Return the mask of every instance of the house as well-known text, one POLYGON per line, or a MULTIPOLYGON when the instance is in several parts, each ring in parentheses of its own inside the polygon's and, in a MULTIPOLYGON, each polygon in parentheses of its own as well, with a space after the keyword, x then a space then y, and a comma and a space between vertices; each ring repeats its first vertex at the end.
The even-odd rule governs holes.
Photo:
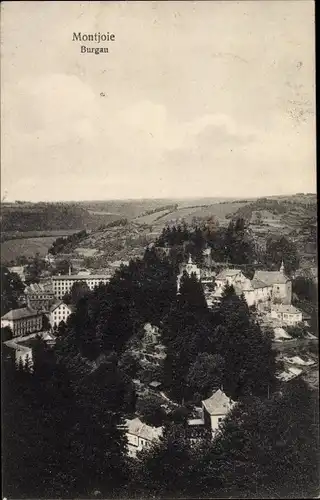
POLYGON ((226 286, 233 286, 235 293, 239 296, 243 294, 248 306, 256 305, 260 302, 267 302, 271 297, 272 287, 257 279, 250 280, 244 275, 240 269, 234 269, 226 268, 218 274, 215 281, 217 287, 211 297, 215 300, 219 300, 222 296, 224 290, 226 286))
POLYGON ((155 427, 144 424, 139 418, 135 418, 131 420, 126 419, 126 426, 127 430, 126 434, 128 445, 128 452, 129 456, 135 457, 138 451, 140 451, 144 448, 150 446, 154 442, 158 440, 162 435, 162 427, 155 427))
POLYGON ((284 325, 292 326, 302 322, 302 311, 291 305, 276 304, 272 304, 270 316, 281 321, 284 325))
POLYGON ((78 274, 76 275, 61 275, 52 277, 53 290, 56 298, 62 299, 65 294, 70 293, 72 287, 75 282, 79 282, 86 283, 90 290, 92 290, 100 284, 106 284, 110 281, 111 275, 88 275, 78 274))
POLYGON ((284 329, 280 327, 276 327, 273 331, 274 333, 274 341, 277 342, 281 342, 283 341, 292 339, 292 335, 291 337, 284 329))
POLYGON ((52 335, 47 332, 41 332, 39 333, 34 333, 27 336, 12 339, 4 343, 7 349, 13 353, 14 361, 17 367, 22 364, 24 366, 28 364, 31 368, 33 364, 33 357, 32 352, 34 345, 39 335, 50 347, 55 343, 55 339, 52 335))
POLYGON ((18 337, 30 333, 37 332, 41 330, 43 325, 43 317, 41 313, 28 307, 23 307, 25 308, 14 309, 5 314, 1 319, 1 328, 8 327, 12 330, 13 337, 18 337))
POLYGON ((211 397, 203 401, 202 402, 202 417, 205 425, 209 430, 210 428, 213 436, 218 429, 221 423, 233 407, 235 404, 231 399, 227 397, 225 393, 219 388, 211 397))
POLYGON ((45 262, 47 262, 49 264, 54 264, 55 260, 55 258, 52 254, 48 253, 44 258, 45 262))
POLYGON ((201 271, 199 267, 194 263, 193 264, 191 256, 189 253, 189 259, 187 265, 186 263, 182 264, 180 268, 180 272, 177 278, 177 288, 178 294, 180 289, 181 280, 185 272, 189 278, 193 275, 198 279, 196 280, 200 281, 201 279, 201 271))
POLYGON ((301 356, 294 356, 290 358, 289 357, 285 357, 283 358, 286 362, 295 365, 308 367, 306 366, 313 366, 315 363, 315 361, 310 358, 303 359, 301 356))
POLYGON ((25 280, 25 267, 23 266, 11 266, 13 267, 8 267, 8 269, 10 273, 14 273, 18 275, 21 281, 24 282, 25 280))
POLYGON ((282 261, 279 271, 262 271, 260 270, 255 272, 253 279, 259 280, 272 288, 272 301, 278 300, 281 304, 291 304, 292 298, 292 284, 290 279, 285 275, 283 262, 282 261))
POLYGON ((30 308, 40 311, 47 312, 56 299, 50 284, 49 286, 41 283, 33 283, 26 287, 24 291, 27 303, 30 308))
POLYGON ((72 307, 66 304, 61 300, 60 300, 54 304, 50 309, 49 318, 50 323, 53 328, 58 327, 61 322, 64 321, 65 323, 72 312, 72 307))
POLYGON ((298 376, 302 374, 302 370, 294 367, 289 367, 287 371, 284 371, 277 375, 276 378, 281 381, 286 382, 298 377, 298 376))

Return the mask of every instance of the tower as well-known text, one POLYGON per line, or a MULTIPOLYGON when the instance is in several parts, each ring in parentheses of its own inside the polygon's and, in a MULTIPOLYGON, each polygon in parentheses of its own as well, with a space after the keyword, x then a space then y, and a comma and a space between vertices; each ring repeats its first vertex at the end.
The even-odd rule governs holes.
POLYGON ((283 259, 281 262, 280 271, 283 275, 285 271, 284 267, 284 264, 283 259))

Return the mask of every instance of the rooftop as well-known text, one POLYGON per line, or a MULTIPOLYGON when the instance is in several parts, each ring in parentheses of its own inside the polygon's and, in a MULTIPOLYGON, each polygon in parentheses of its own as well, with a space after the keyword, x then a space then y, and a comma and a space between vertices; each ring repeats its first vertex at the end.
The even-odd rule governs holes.
POLYGON ((66 304, 61 300, 58 301, 51 306, 50 311, 51 312, 52 312, 56 309, 61 305, 65 305, 65 307, 67 307, 71 312, 72 310, 72 306, 66 304))
POLYGON ((31 308, 26 307, 24 308, 14 309, 5 314, 1 319, 4 320, 17 320, 30 317, 37 316, 39 315, 39 313, 31 308))
POLYGON ((289 278, 279 271, 255 271, 255 273, 253 279, 256 279, 263 282, 267 285, 282 284, 286 284, 289 280, 289 278))
POLYGON ((264 288, 268 286, 268 284, 263 281, 262 281, 259 279, 254 277, 251 281, 251 286, 252 284, 253 289, 264 288))
POLYGON ((53 295, 53 292, 47 284, 35 283, 31 283, 30 285, 25 288, 25 293, 28 294, 37 294, 52 293, 53 295))
POLYGON ((272 310, 277 311, 275 312, 294 314, 300 314, 303 312, 301 311, 292 305, 274 304, 272 306, 272 310))
POLYGON ((147 440, 151 441, 159 438, 162 434, 162 427, 153 427, 143 423, 139 418, 137 418, 130 420, 126 420, 126 425, 129 433, 147 440))
POLYGON ((80 274, 76 275, 63 275, 53 276, 52 279, 55 280, 68 279, 77 281, 82 280, 102 279, 101 280, 109 279, 112 277, 108 274, 104 275, 97 274, 87 275, 80 274))
POLYGON ((216 277, 216 279, 222 280, 228 277, 232 277, 235 276, 241 272, 241 270, 239 269, 230 269, 229 268, 222 270, 216 277))
POLYGON ((230 411, 234 403, 228 398, 224 392, 218 389, 211 397, 201 402, 210 415, 224 415, 230 411))

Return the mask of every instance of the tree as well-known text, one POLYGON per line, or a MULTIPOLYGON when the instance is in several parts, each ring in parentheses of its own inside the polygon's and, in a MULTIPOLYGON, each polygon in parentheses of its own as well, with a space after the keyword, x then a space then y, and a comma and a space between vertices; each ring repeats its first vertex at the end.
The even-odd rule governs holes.
POLYGON ((160 405, 159 399, 153 396, 144 397, 140 402, 139 407, 142 416, 142 420, 149 425, 157 427, 162 426, 166 419, 166 414, 164 410, 160 405))
POLYGON ((40 279, 42 273, 46 267, 46 262, 42 259, 40 258, 40 254, 36 252, 36 256, 32 259, 31 263, 26 266, 26 284, 35 283, 39 283, 40 279))
POLYGON ((190 366, 187 378, 187 383, 193 395, 197 395, 198 403, 200 399, 204 399, 210 396, 212 392, 220 387, 222 382, 224 369, 224 359, 221 355, 217 354, 214 355, 206 353, 200 353, 197 357, 193 364, 190 366))
POLYGON ((17 308, 19 304, 19 298, 24 290, 24 286, 19 277, 16 273, 11 273, 5 266, 1 265, 1 316, 2 316, 12 309, 17 308))
POLYGON ((223 379, 223 385, 226 391, 231 397, 236 398, 243 394, 265 394, 275 385, 275 355, 272 349, 271 339, 267 332, 263 333, 255 319, 250 313, 245 298, 236 296, 233 287, 227 287, 223 295, 219 309, 216 314, 215 321, 216 325, 215 334, 212 339, 212 348, 225 359, 225 369, 223 379))
POLYGON ((141 496, 150 495, 163 498, 172 497, 189 493, 188 489, 189 485, 188 472, 191 452, 190 443, 186 436, 184 427, 183 425, 169 424, 165 427, 163 436, 160 441, 153 444, 150 449, 142 450, 139 455, 136 465, 136 470, 132 480, 132 486, 141 496))
POLYGON ((203 446, 196 465, 198 494, 213 493, 214 497, 219 497, 219 492, 239 498, 272 498, 276 497, 289 498, 293 495, 299 495, 303 498, 311 498, 318 487, 319 476, 318 461, 318 450, 319 440, 317 435, 318 421, 318 412, 317 395, 312 393, 306 384, 299 379, 290 383, 280 393, 274 393, 270 399, 248 398, 237 404, 225 419, 221 429, 212 444, 203 446))
POLYGON ((295 244, 284 236, 277 238, 271 237, 267 239, 266 248, 266 261, 269 267, 274 267, 279 269, 282 261, 284 262, 285 272, 290 276, 299 266, 299 259, 297 249, 295 244))
POLYGON ((57 261, 55 264, 55 269, 56 273, 63 275, 67 275, 69 271, 70 267, 70 263, 69 261, 64 259, 64 260, 57 261))
POLYGON ((4 341, 5 342, 12 339, 12 331, 10 327, 5 327, 1 328, 1 345, 4 341))

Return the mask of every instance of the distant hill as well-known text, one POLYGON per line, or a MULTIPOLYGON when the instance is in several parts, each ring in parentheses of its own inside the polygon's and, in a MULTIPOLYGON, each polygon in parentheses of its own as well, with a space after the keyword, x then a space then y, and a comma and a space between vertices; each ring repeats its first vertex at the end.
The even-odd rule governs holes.
POLYGON ((2 226, 2 232, 10 232, 15 231, 19 232, 32 231, 36 231, 77 230, 98 227, 100 224, 105 223, 118 219, 121 215, 113 214, 93 214, 78 204, 62 203, 23 203, 5 204, 2 204, 1 224, 2 226))

